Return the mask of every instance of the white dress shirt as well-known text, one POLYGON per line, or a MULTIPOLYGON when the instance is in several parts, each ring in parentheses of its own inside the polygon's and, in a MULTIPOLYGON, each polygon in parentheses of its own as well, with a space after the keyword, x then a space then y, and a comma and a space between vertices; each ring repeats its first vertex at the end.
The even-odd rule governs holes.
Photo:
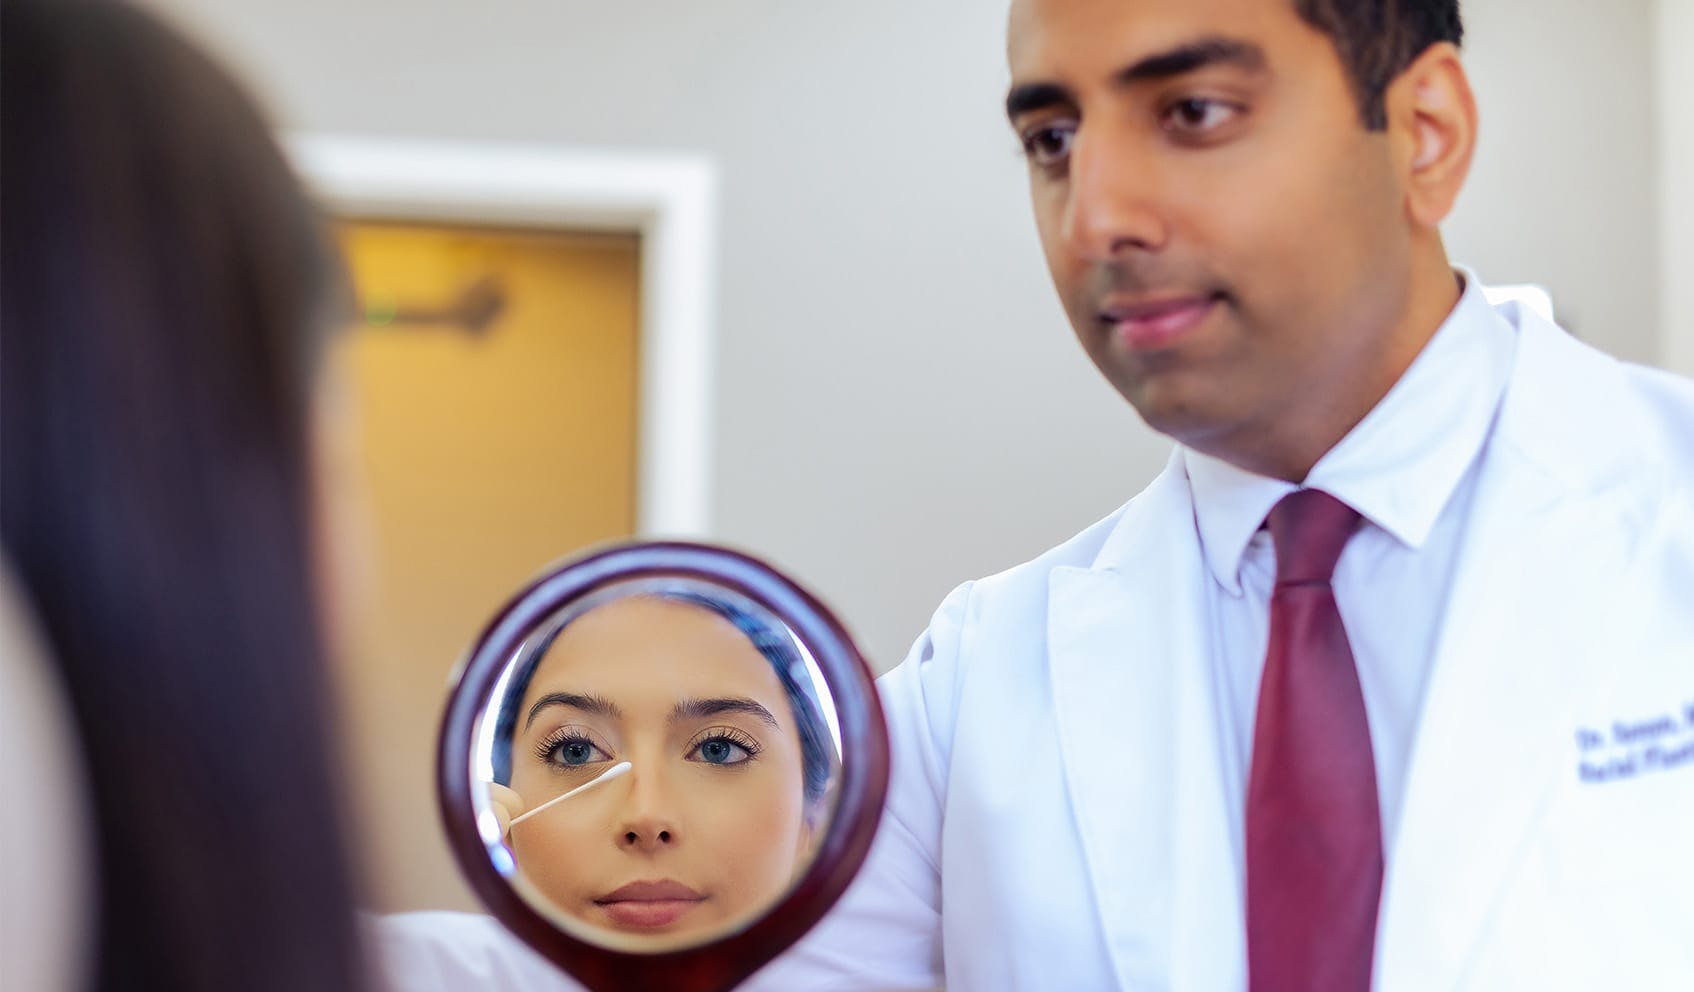
POLYGON ((1375 760, 1385 851, 1392 851, 1413 735, 1473 492, 1479 455, 1485 450, 1514 359, 1516 333, 1490 306, 1475 278, 1467 278, 1459 302, 1401 379, 1367 416, 1316 464, 1302 486, 1256 475, 1190 449, 1182 452, 1192 489, 1202 550, 1211 576, 1214 666, 1225 703, 1220 722, 1223 752, 1245 797, 1260 683, 1267 648, 1270 600, 1276 573, 1275 552, 1264 518, 1282 497, 1300 487, 1323 490, 1358 511, 1365 519, 1342 553, 1332 579, 1336 600, 1357 665, 1375 760))

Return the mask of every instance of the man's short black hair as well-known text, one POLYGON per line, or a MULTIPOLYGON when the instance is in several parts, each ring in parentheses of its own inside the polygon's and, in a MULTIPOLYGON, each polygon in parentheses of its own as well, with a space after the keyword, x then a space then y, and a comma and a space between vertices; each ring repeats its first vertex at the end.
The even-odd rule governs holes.
POLYGON ((1371 130, 1382 130, 1387 124, 1384 96, 1389 84, 1431 45, 1444 41, 1459 45, 1463 31, 1458 0, 1293 0, 1301 18, 1331 38, 1353 85, 1364 126, 1371 130))

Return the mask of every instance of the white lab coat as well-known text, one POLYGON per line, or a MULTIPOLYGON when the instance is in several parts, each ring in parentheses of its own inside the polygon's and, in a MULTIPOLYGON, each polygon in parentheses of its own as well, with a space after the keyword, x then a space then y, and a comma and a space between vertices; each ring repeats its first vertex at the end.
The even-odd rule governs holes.
MULTIPOLYGON (((1514 304, 1500 309, 1521 333, 1516 363, 1480 476, 1417 732, 1395 849, 1388 852, 1374 986, 1381 991, 1694 987, 1694 383, 1615 362, 1514 304)), ((1180 458, 1134 501, 1066 544, 1023 566, 955 590, 903 666, 882 682, 899 764, 873 871, 841 909, 834 939, 870 957, 886 931, 940 929, 947 984, 958 989, 1241 989, 1246 985, 1240 795, 1231 794, 1217 730, 1226 703, 1213 676, 1205 572, 1180 458)), ((900 979, 923 981, 924 962, 914 955, 900 979)))
MULTIPOLYGON (((1694 384, 1604 357, 1515 303, 1500 310, 1520 331, 1517 360, 1483 464, 1412 752, 1397 841, 1388 854, 1375 960, 1379 992, 1522 989, 1694 988, 1694 384)), ((870 862, 837 910, 793 954, 754 979, 759 989, 906 988, 938 984, 965 990, 1244 989, 1242 797, 1230 792, 1217 728, 1224 701, 1212 669, 1205 571, 1180 458, 1170 468, 1121 510, 1041 558, 954 591, 904 664, 881 680, 896 754, 889 804, 870 862)))

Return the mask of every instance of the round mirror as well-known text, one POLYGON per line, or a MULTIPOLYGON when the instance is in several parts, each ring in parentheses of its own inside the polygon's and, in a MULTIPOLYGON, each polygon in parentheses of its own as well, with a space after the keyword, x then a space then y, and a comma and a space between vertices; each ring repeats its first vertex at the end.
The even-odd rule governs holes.
POLYGON ((698 992, 730 989, 796 940, 838 899, 863 860, 876 827, 887 783, 889 745, 870 670, 841 626, 816 599, 772 568, 740 553, 698 544, 644 543, 611 548, 551 569, 503 608, 468 654, 446 711, 439 751, 439 784, 444 820, 455 855, 481 898, 510 929, 594 990, 649 987, 698 992))

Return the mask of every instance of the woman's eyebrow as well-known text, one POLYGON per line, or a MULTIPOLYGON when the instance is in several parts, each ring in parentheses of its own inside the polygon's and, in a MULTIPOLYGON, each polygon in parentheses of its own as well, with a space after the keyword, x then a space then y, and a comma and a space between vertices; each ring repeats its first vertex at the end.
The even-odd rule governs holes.
POLYGON ((672 722, 716 716, 728 713, 742 713, 760 720, 774 729, 780 729, 778 722, 766 707, 748 697, 718 697, 701 699, 686 699, 677 703, 669 716, 672 722))
POLYGON ((557 692, 541 696, 530 710, 524 726, 525 731, 532 724, 541 710, 551 705, 567 706, 592 714, 606 717, 610 719, 622 719, 622 712, 614 703, 600 695, 557 692))

